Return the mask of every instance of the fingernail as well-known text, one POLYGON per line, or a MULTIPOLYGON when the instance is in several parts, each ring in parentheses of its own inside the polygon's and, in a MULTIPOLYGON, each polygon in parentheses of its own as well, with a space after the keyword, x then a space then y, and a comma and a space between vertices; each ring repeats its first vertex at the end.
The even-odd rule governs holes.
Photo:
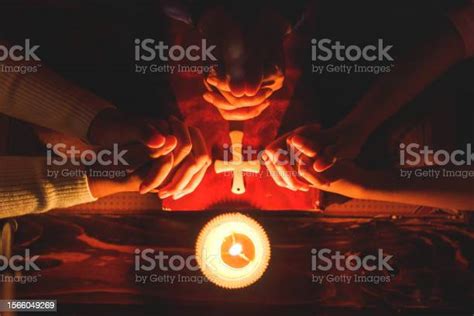
POLYGON ((300 190, 304 192, 308 192, 309 191, 309 187, 305 186, 301 186, 300 189, 300 190))
POLYGON ((301 147, 303 144, 304 140, 301 136, 295 135, 291 137, 291 142, 293 146, 297 147, 301 147))
POLYGON ((211 94, 209 93, 205 93, 203 96, 203 97, 207 102, 212 103, 213 98, 211 94))
POLYGON ((208 83, 212 85, 216 85, 217 84, 217 80, 215 78, 209 77, 208 76, 207 81, 208 83))
POLYGON ((262 156, 262 160, 266 162, 266 161, 270 160, 269 159, 266 153, 263 153, 262 156))
POLYGON ((163 155, 167 155, 173 151, 176 147, 176 144, 172 145, 171 145, 166 148, 163 153, 163 155))
POLYGON ((173 200, 176 200, 181 198, 182 196, 183 198, 184 193, 182 192, 177 194, 176 193, 173 197, 173 200))
POLYGON ((160 191, 158 195, 160 199, 164 199, 170 196, 171 194, 167 191, 160 191))
POLYGON ((154 149, 162 147, 165 143, 166 142, 166 138, 162 135, 161 134, 157 134, 157 132, 155 132, 155 136, 154 134, 150 139, 147 144, 150 148, 154 148, 154 149))
POLYGON ((319 159, 315 161, 313 165, 313 169, 318 172, 322 172, 326 170, 330 167, 331 167, 333 163, 329 163, 326 161, 319 159))

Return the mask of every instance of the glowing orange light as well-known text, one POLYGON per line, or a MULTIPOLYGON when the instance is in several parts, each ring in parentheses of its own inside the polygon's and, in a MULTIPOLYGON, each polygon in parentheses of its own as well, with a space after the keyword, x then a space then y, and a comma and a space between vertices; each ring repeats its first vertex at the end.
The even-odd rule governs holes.
POLYGON ((247 236, 238 233, 234 233, 227 237, 226 237, 221 247, 221 257, 224 262, 228 265, 235 268, 242 268, 249 264, 255 257, 255 247, 253 243, 247 236))
POLYGON ((232 289, 246 287, 257 281, 263 274, 267 268, 270 257, 270 246, 268 238, 262 227, 254 220, 247 216, 237 213, 230 213, 218 216, 205 225, 198 238, 196 249, 196 257, 200 267, 205 276, 212 282, 221 287, 232 289))

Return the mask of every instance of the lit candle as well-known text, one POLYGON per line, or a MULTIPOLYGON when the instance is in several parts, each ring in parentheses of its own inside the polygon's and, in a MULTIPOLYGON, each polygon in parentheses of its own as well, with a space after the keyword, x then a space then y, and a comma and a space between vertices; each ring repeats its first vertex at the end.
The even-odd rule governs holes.
POLYGON ((205 225, 198 238, 196 249, 196 257, 201 269, 203 273, 210 281, 219 286, 232 289, 246 287, 257 281, 263 274, 267 268, 270 257, 270 246, 268 238, 262 227, 254 220, 247 216, 237 213, 230 213, 218 216, 205 225))

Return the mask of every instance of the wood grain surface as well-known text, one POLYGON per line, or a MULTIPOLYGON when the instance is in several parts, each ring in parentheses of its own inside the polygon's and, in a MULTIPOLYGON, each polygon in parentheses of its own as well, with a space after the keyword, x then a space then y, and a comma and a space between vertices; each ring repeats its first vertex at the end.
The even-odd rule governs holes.
POLYGON ((269 310, 276 315, 287 315, 291 309, 310 314, 314 312, 320 315, 378 315, 402 312, 444 312, 449 313, 474 311, 474 228, 460 219, 383 219, 333 218, 301 213, 266 212, 250 214, 267 230, 272 246, 272 257, 269 268, 261 279, 251 287, 235 291, 223 290, 203 280, 200 271, 155 271, 150 272, 169 279, 174 276, 175 282, 149 282, 142 284, 136 282, 136 275, 148 274, 142 271, 134 271, 134 250, 151 248, 169 255, 192 256, 197 235, 204 224, 214 216, 215 212, 170 213, 158 212, 150 215, 44 215, 18 218, 18 229, 15 234, 14 253, 22 253, 27 247, 33 255, 39 255, 37 262, 42 269, 36 274, 36 282, 15 285, 16 298, 58 298, 59 311, 66 314, 85 315, 105 314, 116 315, 152 314, 156 315, 169 314, 173 315, 239 313, 262 314, 262 309, 269 310), (312 281, 314 274, 355 274, 351 272, 330 271, 325 273, 311 271, 311 251, 317 249, 328 248, 346 254, 376 254, 379 248, 393 257, 390 262, 396 270, 385 274, 391 278, 390 282, 382 284, 348 284, 329 282, 318 284, 312 281), (191 277, 185 282, 177 282, 186 277, 191 277))

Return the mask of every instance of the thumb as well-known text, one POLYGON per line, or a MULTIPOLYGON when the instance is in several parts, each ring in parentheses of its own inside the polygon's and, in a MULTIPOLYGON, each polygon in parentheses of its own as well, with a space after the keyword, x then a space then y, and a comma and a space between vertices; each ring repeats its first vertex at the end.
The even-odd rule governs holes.
POLYGON ((337 145, 328 145, 316 159, 313 164, 313 169, 318 172, 322 172, 330 168, 335 162, 341 158, 340 155, 340 147, 337 145))

